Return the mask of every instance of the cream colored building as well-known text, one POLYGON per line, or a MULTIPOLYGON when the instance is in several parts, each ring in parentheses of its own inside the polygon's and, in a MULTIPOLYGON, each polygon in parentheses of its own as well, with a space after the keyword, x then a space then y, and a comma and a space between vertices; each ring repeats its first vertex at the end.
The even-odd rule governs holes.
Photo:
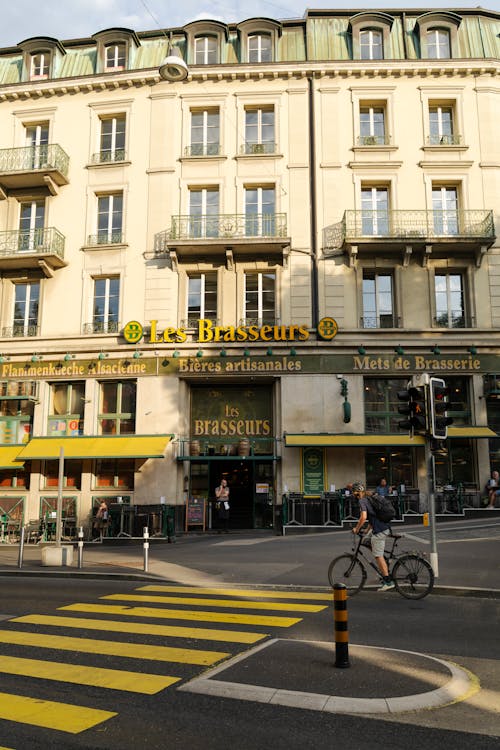
POLYGON ((420 489, 419 510, 425 508, 428 490, 422 441, 398 429, 397 393, 411 377, 426 372, 447 379, 454 420, 447 456, 437 460, 437 482, 483 486, 500 453, 500 442, 483 438, 500 428, 496 376, 500 371, 500 254, 495 232, 500 202, 500 155, 499 14, 482 9, 411 11, 314 11, 294 20, 252 19, 229 25, 208 20, 153 33, 110 28, 85 39, 61 41, 41 36, 0 51, 0 376, 2 458, 0 505, 12 518, 34 519, 52 512, 57 495, 60 448, 64 449, 66 515, 85 525, 100 498, 139 507, 147 521, 147 506, 176 505, 176 524, 182 526, 187 497, 211 499, 222 474, 232 487, 232 522, 235 527, 269 526, 284 492, 302 492, 313 498, 358 477, 374 486, 380 477, 420 489), (183 63, 159 71, 166 54, 181 55, 183 63))

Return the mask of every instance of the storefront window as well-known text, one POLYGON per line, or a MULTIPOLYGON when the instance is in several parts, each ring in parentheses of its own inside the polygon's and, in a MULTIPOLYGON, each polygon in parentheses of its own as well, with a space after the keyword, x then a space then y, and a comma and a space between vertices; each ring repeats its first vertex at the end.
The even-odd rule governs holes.
POLYGON ((377 449, 367 448, 365 452, 365 469, 367 486, 371 489, 376 488, 379 484, 381 479, 385 477, 388 486, 393 486, 397 488, 402 484, 406 486, 414 486, 414 450, 409 448, 404 449, 392 447, 377 449))
POLYGON ((104 459, 96 461, 95 476, 95 488, 116 488, 133 490, 134 486, 134 479, 135 463, 134 459, 104 459))
POLYGON ((444 380, 450 392, 449 397, 449 405, 448 414, 454 419, 453 426, 457 426, 472 425, 471 407, 469 393, 469 387, 470 379, 466 377, 445 376, 444 380))
MULTIPOLYGON (((64 476, 63 487, 77 489, 81 489, 82 461, 69 459, 64 461, 64 476)), ((59 460, 45 461, 44 476, 44 485, 46 488, 58 486, 59 476, 59 460)))
POLYGON ((100 383, 100 402, 98 420, 99 434, 108 435, 118 435, 135 433, 136 391, 136 381, 126 381, 120 382, 113 381, 100 383))
POLYGON ((0 444, 22 444, 28 441, 31 435, 33 418, 34 402, 29 400, 23 400, 10 398, 0 399, 0 444))
POLYGON ((401 432, 398 424, 403 418, 398 412, 398 407, 400 403, 397 398, 398 391, 406 390, 407 379, 400 378, 388 379, 377 379, 365 378, 364 383, 365 429, 366 434, 383 433, 396 433, 401 432))
POLYGON ((29 475, 23 470, 7 469, 5 470, 0 470, 0 487, 5 488, 18 488, 29 489, 29 475))
POLYGON ((445 456, 435 454, 435 469, 436 487, 442 487, 450 484, 455 486, 462 482, 473 483, 475 479, 474 474, 474 450, 472 442, 467 439, 449 439, 447 443, 448 454, 445 456))
POLYGON ((63 383, 53 383, 51 394, 51 414, 48 420, 48 436, 75 436, 83 434, 83 422, 85 383, 81 382, 63 383))

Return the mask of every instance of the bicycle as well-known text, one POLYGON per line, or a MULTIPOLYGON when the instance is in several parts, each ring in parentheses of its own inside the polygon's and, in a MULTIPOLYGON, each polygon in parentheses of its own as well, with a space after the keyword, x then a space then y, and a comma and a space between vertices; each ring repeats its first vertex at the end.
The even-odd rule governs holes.
MULTIPOLYGON (((404 551, 397 555, 395 551, 398 542, 405 535, 391 534, 388 538, 393 540, 392 547, 384 553, 388 568, 398 593, 408 599, 422 599, 432 591, 434 584, 434 574, 431 566, 419 551, 411 552, 404 551)), ((333 559, 328 568, 328 577, 331 587, 336 583, 341 583, 345 585, 351 598, 365 586, 367 578, 367 565, 374 569, 381 582, 383 579, 375 562, 365 556, 364 551, 367 547, 363 545, 363 534, 358 534, 358 539, 353 541, 353 552, 349 554, 344 554, 333 559)))

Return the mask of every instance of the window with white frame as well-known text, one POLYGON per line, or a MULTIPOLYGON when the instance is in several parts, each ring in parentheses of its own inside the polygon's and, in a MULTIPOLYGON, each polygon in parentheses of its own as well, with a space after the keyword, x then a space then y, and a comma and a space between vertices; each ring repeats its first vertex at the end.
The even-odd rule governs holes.
POLYGON ((194 156, 203 156, 218 155, 220 151, 220 114, 218 108, 202 110, 191 110, 191 138, 190 151, 189 155, 194 156))
POLYGON ((100 149, 97 160, 102 163, 109 162, 124 161, 125 155, 126 118, 124 114, 101 117, 100 122, 101 131, 100 134, 100 149))
POLYGON ((391 273, 378 273, 373 271, 365 270, 363 274, 362 299, 363 301, 363 328, 388 328, 395 327, 394 312, 393 289, 393 278, 391 273))
POLYGON ((217 49, 218 51, 218 39, 214 36, 200 36, 195 38, 194 45, 195 58, 194 62, 198 65, 205 65, 216 64, 218 61, 217 49))
POLYGON ((49 52, 39 52, 31 55, 30 66, 30 80, 43 79, 48 79, 50 71, 51 53, 49 52))
POLYGON ((108 277, 99 277, 94 279, 93 292, 92 329, 94 333, 113 333, 118 332, 120 293, 120 280, 118 276, 110 276, 108 277))
POLYGON ((429 107, 429 145, 454 145, 459 143, 459 138, 454 131, 454 114, 452 105, 444 105, 430 102, 429 107))
POLYGON ((245 272, 244 320, 247 325, 255 325, 274 324, 276 321, 276 277, 275 273, 260 272, 245 272))
POLYGON ((448 328, 461 328, 465 327, 464 279, 461 273, 435 273, 435 295, 436 317, 436 325, 448 328))
POLYGON ((374 60, 383 59, 383 32, 376 29, 364 29, 359 32, 359 39, 360 59, 367 60, 374 60))
POLYGON ((458 192, 457 187, 445 185, 433 185, 432 190, 432 200, 434 231, 436 235, 458 235, 459 227, 458 192))
POLYGON ((361 202, 362 234, 367 235, 387 235, 389 231, 389 192, 387 187, 371 186, 362 186, 361 193, 361 202))
POLYGON ((385 145, 388 141, 386 131, 386 118, 385 107, 379 104, 373 105, 360 103, 359 122, 360 133, 359 140, 360 145, 385 145))
POLYGON ((45 200, 33 201, 23 202, 19 204, 19 225, 18 250, 22 252, 30 252, 35 251, 44 245, 45 217, 45 200))
POLYGON ((21 337, 34 336, 38 334, 39 305, 40 295, 40 282, 30 282, 22 283, 15 283, 13 322, 13 335, 21 337))
POLYGON ((49 128, 49 124, 45 122, 44 123, 25 125, 25 145, 31 149, 30 156, 30 166, 34 169, 42 169, 47 162, 48 156, 49 128))
POLYGON ((110 44, 105 47, 105 71, 122 70, 126 67, 126 43, 116 43, 114 44, 110 44))
POLYGON ((275 112, 273 106, 267 107, 252 107, 245 107, 245 144, 244 153, 249 154, 274 153, 276 149, 275 138, 275 112))
POLYGON ((217 274, 215 273, 190 273, 188 277, 188 290, 187 323, 188 327, 195 326, 200 319, 209 319, 215 322, 217 318, 217 274))
POLYGON ((190 236, 194 238, 211 237, 217 237, 219 230, 219 190, 217 186, 212 188, 191 188, 189 191, 189 227, 190 236))
POLYGON ((98 196, 97 217, 97 244, 108 244, 121 243, 123 240, 123 192, 114 193, 98 196))
POLYGON ((253 63, 260 63, 271 62, 273 58, 272 53, 272 38, 270 34, 258 33, 260 34, 253 34, 248 36, 248 62, 253 63))
POLYGON ((447 29, 437 28, 427 30, 426 34, 427 48, 427 57, 430 59, 443 59, 451 57, 450 32, 447 29))
POLYGON ((245 225, 246 236, 276 236, 276 192, 274 186, 262 186, 250 187, 245 187, 245 225))

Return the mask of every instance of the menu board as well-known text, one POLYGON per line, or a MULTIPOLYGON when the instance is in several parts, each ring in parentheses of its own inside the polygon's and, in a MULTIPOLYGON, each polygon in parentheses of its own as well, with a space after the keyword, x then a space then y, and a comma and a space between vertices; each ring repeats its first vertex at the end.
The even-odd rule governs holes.
POLYGON ((205 517, 206 501, 202 498, 188 498, 186 504, 186 532, 190 526, 202 526, 203 530, 205 530, 205 517))

